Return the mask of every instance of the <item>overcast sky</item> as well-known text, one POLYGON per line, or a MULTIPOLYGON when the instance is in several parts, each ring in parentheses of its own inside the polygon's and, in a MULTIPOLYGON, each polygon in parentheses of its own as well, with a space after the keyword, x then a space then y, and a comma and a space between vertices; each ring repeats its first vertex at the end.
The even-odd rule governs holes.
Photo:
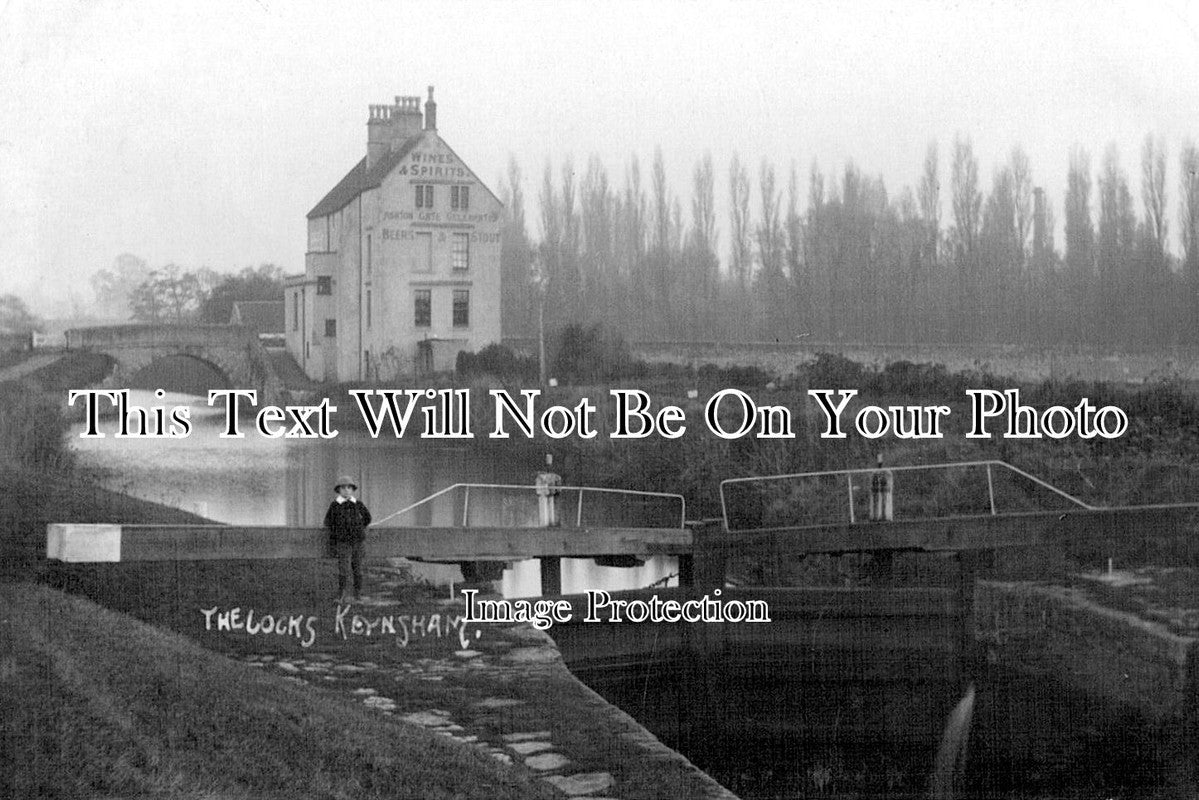
POLYGON ((1014 144, 1022 144, 1060 219, 1069 150, 1076 142, 1089 149, 1094 173, 1113 141, 1139 200, 1140 145, 1149 131, 1165 140, 1171 233, 1177 230, 1178 154, 1183 139, 1199 139, 1199 10, 1194 3, 551 3, 304 3, 256 0, 193 3, 15 1, 0 4, 0 292, 18 292, 44 315, 67 310, 70 293, 85 309, 91 297, 86 277, 128 251, 152 263, 231 270, 270 261, 294 272, 303 270, 306 213, 365 152, 367 105, 436 88, 440 134, 492 189, 513 153, 522 167, 530 220, 547 158, 557 171, 568 155, 581 171, 593 151, 604 159, 618 187, 631 153, 640 156, 645 179, 656 145, 663 148, 672 190, 689 203, 691 169, 707 149, 716 161, 722 259, 727 245, 727 168, 734 150, 750 165, 755 209, 757 168, 764 157, 775 163, 784 181, 794 159, 804 181, 813 159, 827 172, 839 172, 850 158, 868 175, 883 175, 892 198, 916 183, 928 141, 938 139, 945 186, 954 134, 972 137, 984 190, 1014 144))

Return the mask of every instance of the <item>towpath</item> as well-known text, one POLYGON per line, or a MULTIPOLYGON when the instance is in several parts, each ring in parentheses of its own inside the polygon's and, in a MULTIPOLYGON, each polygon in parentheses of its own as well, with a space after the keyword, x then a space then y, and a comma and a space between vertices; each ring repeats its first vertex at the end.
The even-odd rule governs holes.
POLYGON ((64 356, 60 353, 47 353, 34 356, 17 364, 0 369, 0 383, 15 381, 54 363, 64 356))
POLYGON ((462 600, 445 597, 414 606, 410 578, 404 574, 401 558, 373 567, 367 583, 375 592, 361 603, 336 607, 321 624, 321 632, 307 649, 297 646, 295 637, 273 637, 259 641, 288 641, 292 646, 244 649, 234 656, 252 667, 281 674, 283 679, 338 693, 374 712, 396 717, 504 761, 529 769, 570 797, 588 799, 684 798, 736 800, 735 796, 582 683, 567 670, 551 637, 527 625, 465 624, 462 600))

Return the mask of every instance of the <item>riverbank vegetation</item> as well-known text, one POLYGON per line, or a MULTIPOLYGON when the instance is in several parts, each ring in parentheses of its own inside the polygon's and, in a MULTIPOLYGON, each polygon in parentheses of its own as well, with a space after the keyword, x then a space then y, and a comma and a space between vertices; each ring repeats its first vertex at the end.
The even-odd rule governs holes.
POLYGON ((67 422, 57 403, 41 389, 26 383, 0 383, 0 448, 9 462, 35 469, 52 470, 66 468, 70 463, 70 455, 65 444, 67 422))
POLYGON ((65 404, 70 390, 92 387, 100 383, 113 371, 114 360, 106 354, 76 350, 67 352, 59 359, 29 375, 25 380, 34 384, 48 394, 55 395, 65 404))

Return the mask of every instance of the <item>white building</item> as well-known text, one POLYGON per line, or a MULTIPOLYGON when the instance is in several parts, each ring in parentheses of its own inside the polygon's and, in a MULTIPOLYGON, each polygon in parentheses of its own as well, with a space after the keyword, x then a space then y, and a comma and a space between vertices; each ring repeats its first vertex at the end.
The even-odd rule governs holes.
POLYGON ((397 97, 394 105, 371 105, 368 113, 366 155, 308 214, 308 238, 305 273, 286 279, 286 346, 309 377, 318 381, 389 380, 399 377, 453 369, 457 353, 500 341, 500 293, 501 203, 439 136, 432 86, 422 115, 420 97, 397 97))

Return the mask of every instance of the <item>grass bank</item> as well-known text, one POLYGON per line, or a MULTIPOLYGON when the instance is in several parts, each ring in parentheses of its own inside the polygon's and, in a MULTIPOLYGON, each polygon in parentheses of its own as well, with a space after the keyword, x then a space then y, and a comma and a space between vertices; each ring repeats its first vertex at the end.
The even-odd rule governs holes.
POLYGON ((47 568, 45 560, 46 526, 52 522, 131 523, 184 524, 209 522, 202 518, 175 508, 139 500, 100 488, 77 471, 40 469, 34 466, 8 463, 0 465, 0 482, 5 488, 0 495, 0 579, 30 579, 44 573, 47 568))
POLYGON ((462 797, 523 798, 550 797, 555 794, 525 772, 499 764, 473 748, 451 742, 322 692, 297 687, 218 656, 184 638, 135 621, 84 600, 28 583, 0 583, 0 654, 0 715, 5 719, 0 758, 10 768, 0 771, 0 797, 132 796, 174 798, 462 797))
POLYGON ((66 402, 68 390, 82 389, 96 385, 111 373, 115 362, 110 356, 88 351, 70 351, 53 363, 34 372, 27 377, 47 393, 61 394, 62 403, 66 402))

